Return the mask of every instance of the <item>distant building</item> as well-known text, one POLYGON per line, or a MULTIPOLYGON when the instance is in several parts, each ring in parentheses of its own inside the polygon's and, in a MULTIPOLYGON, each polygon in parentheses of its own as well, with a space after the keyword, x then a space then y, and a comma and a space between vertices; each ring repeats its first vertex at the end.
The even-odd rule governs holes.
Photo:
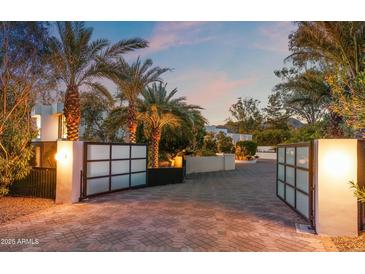
POLYGON ((220 132, 224 133, 227 136, 232 138, 233 142, 234 143, 238 143, 236 142, 240 141, 252 140, 252 135, 250 134, 244 134, 232 133, 228 133, 228 129, 223 127, 211 126, 205 126, 205 130, 209 133, 217 134, 220 132))

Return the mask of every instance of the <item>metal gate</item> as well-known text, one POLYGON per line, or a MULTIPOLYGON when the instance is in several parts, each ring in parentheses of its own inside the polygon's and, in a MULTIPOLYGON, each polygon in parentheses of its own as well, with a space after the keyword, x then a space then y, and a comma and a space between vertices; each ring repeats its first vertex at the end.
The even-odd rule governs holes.
POLYGON ((107 193, 130 188, 145 186, 147 183, 147 145, 143 144, 104 143, 94 142, 84 142, 84 162, 83 171, 81 175, 82 181, 81 186, 81 199, 94 195, 107 193))
POLYGON ((314 192, 313 181, 313 147, 312 143, 298 143, 296 144, 292 144, 278 145, 277 154, 277 171, 276 190, 277 196, 293 209, 310 222, 313 227, 314 225, 314 201, 313 197, 314 192))

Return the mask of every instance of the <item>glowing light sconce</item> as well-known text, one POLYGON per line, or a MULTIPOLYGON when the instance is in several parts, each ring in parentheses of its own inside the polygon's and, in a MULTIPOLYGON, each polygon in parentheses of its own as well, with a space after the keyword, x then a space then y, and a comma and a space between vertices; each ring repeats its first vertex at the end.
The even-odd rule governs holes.
POLYGON ((328 151, 324 156, 323 161, 324 159, 324 167, 327 174, 333 177, 346 177, 350 173, 352 168, 353 160, 347 152, 346 154, 346 151, 337 150, 339 151, 334 150, 336 151, 328 151))
POLYGON ((68 154, 66 150, 64 149, 62 149, 62 150, 56 153, 55 158, 57 161, 58 162, 66 162, 68 158, 68 154))

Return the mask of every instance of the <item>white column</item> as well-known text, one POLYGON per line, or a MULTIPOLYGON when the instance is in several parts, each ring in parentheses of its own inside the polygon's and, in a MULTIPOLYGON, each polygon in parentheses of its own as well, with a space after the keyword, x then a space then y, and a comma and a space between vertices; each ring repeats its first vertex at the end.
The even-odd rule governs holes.
POLYGON ((321 235, 338 236, 354 236, 358 235, 358 216, 357 199, 350 188, 349 181, 357 181, 357 139, 320 139, 315 141, 314 146, 314 177, 315 195, 314 199, 315 203, 315 223, 317 233, 321 235))
POLYGON ((57 141, 57 171, 56 194, 56 203, 74 203, 79 201, 80 193, 80 172, 83 167, 83 142, 79 141, 57 141))

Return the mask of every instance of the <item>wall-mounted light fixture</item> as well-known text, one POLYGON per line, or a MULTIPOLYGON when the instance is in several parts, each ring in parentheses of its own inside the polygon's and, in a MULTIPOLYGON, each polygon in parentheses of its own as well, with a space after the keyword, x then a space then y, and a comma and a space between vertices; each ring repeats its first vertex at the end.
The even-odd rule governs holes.
POLYGON ((66 162, 69 156, 68 157, 68 153, 66 149, 62 149, 56 153, 55 158, 57 161, 58 162, 66 162))

